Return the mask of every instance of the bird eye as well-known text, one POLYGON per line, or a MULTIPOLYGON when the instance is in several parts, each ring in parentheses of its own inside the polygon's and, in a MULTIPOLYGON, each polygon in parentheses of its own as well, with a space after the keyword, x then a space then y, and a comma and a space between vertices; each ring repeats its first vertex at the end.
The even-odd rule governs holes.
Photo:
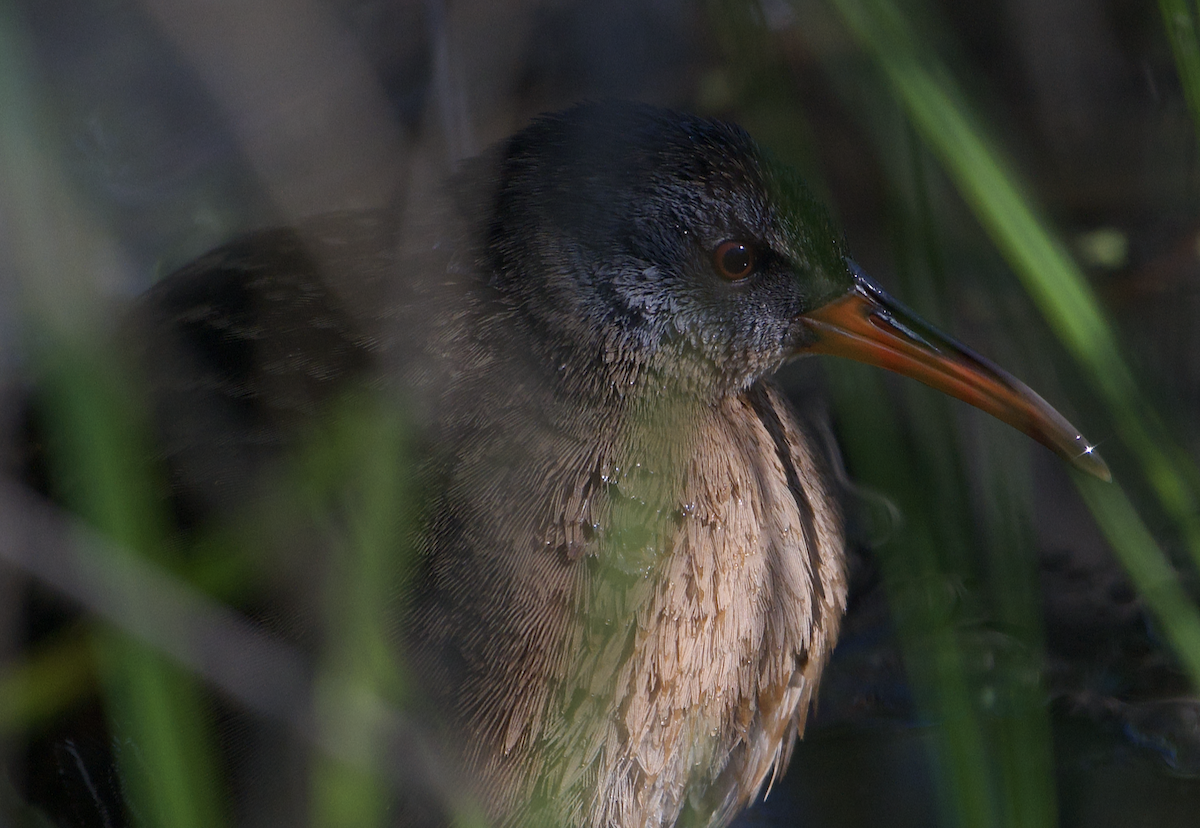
POLYGON ((754 271, 756 264, 756 256, 753 248, 745 243, 736 241, 726 241, 717 247, 714 253, 714 264, 718 273, 725 279, 731 281, 738 281, 746 278, 754 271))

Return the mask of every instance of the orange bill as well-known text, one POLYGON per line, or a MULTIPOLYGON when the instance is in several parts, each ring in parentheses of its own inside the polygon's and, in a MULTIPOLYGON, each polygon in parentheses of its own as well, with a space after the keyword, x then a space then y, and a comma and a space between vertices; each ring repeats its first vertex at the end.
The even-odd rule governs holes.
POLYGON ((892 298, 850 262, 856 285, 851 292, 803 315, 816 340, 802 349, 802 353, 823 353, 846 357, 884 368, 912 378, 966 402, 1006 422, 1059 454, 1077 467, 1107 482, 1112 478, 1108 468, 1095 449, 1078 430, 1030 388, 989 361, 943 335, 892 298))

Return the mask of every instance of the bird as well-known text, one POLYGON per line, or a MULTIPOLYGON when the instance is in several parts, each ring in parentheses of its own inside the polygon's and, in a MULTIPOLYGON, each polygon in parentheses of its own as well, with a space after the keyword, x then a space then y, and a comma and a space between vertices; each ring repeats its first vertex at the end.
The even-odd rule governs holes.
POLYGON ((1102 459, 1074 427, 1024 384, 919 319, 856 266, 829 214, 798 176, 734 124, 643 104, 609 101, 544 115, 455 173, 437 199, 400 209, 345 211, 237 238, 161 280, 137 302, 128 328, 151 389, 159 438, 184 515, 210 514, 243 500, 259 466, 280 453, 342 388, 369 386, 405 407, 421 436, 419 523, 412 534, 419 564, 399 605, 394 644, 426 692, 449 758, 491 825, 614 828, 727 824, 784 770, 808 715, 846 608, 845 537, 832 468, 771 377, 787 361, 816 354, 845 356, 913 377, 1008 422, 1091 475, 1110 477, 1102 459))

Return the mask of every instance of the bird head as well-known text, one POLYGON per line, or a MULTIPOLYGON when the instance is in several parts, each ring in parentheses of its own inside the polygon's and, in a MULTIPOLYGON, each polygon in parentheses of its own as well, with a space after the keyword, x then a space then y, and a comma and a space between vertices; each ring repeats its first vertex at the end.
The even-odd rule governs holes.
POLYGON ((639 104, 589 103, 535 121, 506 144, 486 243, 494 286, 581 390, 595 377, 616 394, 676 394, 702 401, 744 390, 790 358, 812 353, 838 354, 905 374, 966 401, 1015 426, 1089 472, 1108 479, 1108 468, 1074 427, 1024 384, 928 325, 889 296, 848 258, 840 235, 825 210, 799 178, 734 125, 639 104))

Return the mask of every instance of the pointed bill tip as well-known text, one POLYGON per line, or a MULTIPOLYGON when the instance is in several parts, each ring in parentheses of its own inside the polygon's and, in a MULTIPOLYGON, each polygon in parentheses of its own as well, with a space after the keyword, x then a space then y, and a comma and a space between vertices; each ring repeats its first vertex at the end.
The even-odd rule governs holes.
POLYGON ((891 297, 850 262, 856 285, 846 294, 802 316, 814 338, 799 349, 804 352, 838 355, 882 367, 915 379, 989 413, 1045 445, 1083 471, 1109 483, 1112 479, 1109 469, 1096 450, 1063 416, 1021 381, 959 343, 942 334, 891 297))
POLYGON ((1112 482, 1112 476, 1109 468, 1094 446, 1086 441, 1083 436, 1077 434, 1075 438, 1077 446, 1083 446, 1082 450, 1075 454, 1071 459, 1072 464, 1077 468, 1105 482, 1112 482))

